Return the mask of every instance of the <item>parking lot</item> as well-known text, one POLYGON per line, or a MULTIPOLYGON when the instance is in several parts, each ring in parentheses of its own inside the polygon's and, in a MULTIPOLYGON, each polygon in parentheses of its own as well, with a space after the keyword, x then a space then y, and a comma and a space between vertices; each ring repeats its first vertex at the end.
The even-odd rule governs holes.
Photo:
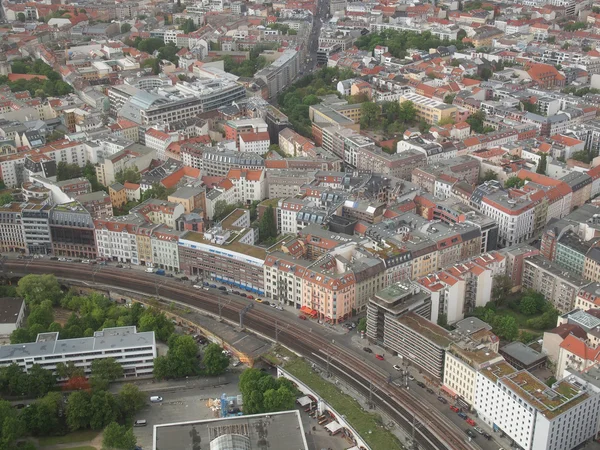
POLYGON ((153 439, 153 425, 208 419, 216 417, 214 412, 206 405, 207 400, 218 398, 225 392, 228 396, 239 395, 238 383, 231 383, 225 386, 218 387, 208 386, 204 388, 197 388, 186 390, 177 389, 161 391, 147 391, 148 397, 148 404, 136 415, 135 420, 146 420, 148 424, 144 427, 135 427, 134 432, 139 446, 146 450, 152 449, 153 439), (161 396, 164 400, 159 403, 150 403, 149 398, 154 395, 161 396))

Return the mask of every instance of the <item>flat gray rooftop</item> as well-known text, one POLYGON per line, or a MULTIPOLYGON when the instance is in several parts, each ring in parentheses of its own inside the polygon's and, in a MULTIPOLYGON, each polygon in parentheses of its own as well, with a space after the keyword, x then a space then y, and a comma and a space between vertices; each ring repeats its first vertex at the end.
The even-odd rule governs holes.
POLYGON ((209 448, 209 443, 220 436, 232 434, 241 435, 247 438, 250 450, 308 450, 308 446, 306 441, 299 411, 295 410, 286 412, 214 419, 200 421, 158 425, 154 426, 154 450, 189 450, 209 448))
POLYGON ((94 337, 58 340, 58 333, 42 333, 38 335, 36 342, 31 343, 0 346, 0 361, 21 358, 68 354, 77 354, 95 351, 151 346, 155 344, 154 332, 136 332, 135 326, 127 327, 111 328, 96 332, 94 337))

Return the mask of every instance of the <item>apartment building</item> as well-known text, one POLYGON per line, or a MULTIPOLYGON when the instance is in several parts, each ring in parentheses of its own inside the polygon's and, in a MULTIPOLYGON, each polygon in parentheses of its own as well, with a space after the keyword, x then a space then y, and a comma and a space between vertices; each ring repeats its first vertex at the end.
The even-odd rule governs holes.
POLYGON ((172 203, 178 203, 182 205, 184 209, 184 214, 188 214, 197 209, 203 208, 205 193, 205 189, 187 186, 178 188, 173 194, 168 196, 168 201, 172 203))
POLYGON ((390 351, 396 352, 412 365, 424 371, 428 376, 438 380, 443 380, 445 353, 446 348, 452 343, 452 339, 448 331, 412 311, 395 319, 389 316, 385 316, 385 323, 383 337, 383 342, 376 342, 390 351))
POLYGON ((205 280, 215 280, 260 295, 264 295, 264 273, 263 268, 266 257, 265 250, 248 243, 243 243, 245 235, 240 233, 216 228, 204 233, 188 231, 179 240, 179 249, 180 269, 185 272, 188 276, 199 277, 205 280))
POLYGON ((110 196, 104 191, 97 191, 87 194, 77 196, 76 199, 85 209, 91 213, 94 218, 109 217, 113 216, 113 209, 110 196))
POLYGON ((52 252, 54 256, 89 259, 94 261, 97 257, 97 251, 96 247, 93 216, 78 201, 53 206, 50 211, 49 220, 52 244, 52 252))
POLYGON ((146 223, 146 219, 136 214, 127 214, 129 215, 110 218, 103 218, 95 219, 94 222, 98 257, 123 263, 136 264, 140 264, 137 245, 136 236, 139 227, 146 223))
POLYGON ((71 362, 78 368, 82 368, 86 376, 90 376, 92 362, 99 359, 114 358, 123 368, 124 378, 143 376, 151 376, 153 372, 154 360, 157 356, 154 332, 137 332, 135 325, 126 327, 105 328, 101 331, 96 331, 92 337, 88 337, 73 339, 59 339, 59 332, 50 332, 38 334, 35 342, 22 344, 4 345, 0 347, 0 366, 7 366, 11 364, 17 364, 27 373, 35 364, 54 372, 58 363, 67 364, 71 362))
POLYGON ((490 194, 483 197, 480 208, 483 213, 497 222, 499 226, 499 236, 498 243, 505 247, 524 242, 531 238, 534 230, 535 203, 541 199, 532 200, 521 191, 512 190, 508 192, 498 191, 490 194))
POLYGON ((269 133, 265 131, 266 132, 252 133, 239 133, 239 148, 241 152, 256 153, 254 154, 263 155, 268 152, 270 144, 270 138, 269 133))
MULTIPOLYGON (((179 231, 164 225, 160 225, 152 228, 150 241, 153 267, 156 267, 170 271, 178 272, 180 268, 178 240, 184 235, 185 231, 179 231)), ((138 246, 141 241, 137 240, 138 246)))
POLYGON ((266 84, 268 92, 268 98, 273 98, 293 82, 300 71, 302 57, 300 52, 290 48, 283 51, 281 54, 273 63, 257 72, 254 76, 255 79, 261 80, 266 84))
POLYGON ((401 104, 406 101, 412 102, 416 109, 416 114, 417 118, 423 120, 429 124, 436 124, 443 120, 455 120, 458 108, 453 105, 449 105, 441 101, 436 100, 414 93, 405 93, 400 98, 399 103, 401 104))
MULTIPOLYGON (((264 272, 264 277, 265 297, 274 301, 295 307, 299 309, 303 306, 302 297, 303 276, 308 266, 312 264, 312 261, 302 258, 296 258, 291 255, 278 251, 269 254, 265 259, 264 272)), ((301 245, 299 242, 295 245, 301 245)))
POLYGON ((540 255, 536 255, 525 259, 523 264, 522 287, 525 289, 531 289, 544 295, 545 299, 553 304, 561 313, 565 313, 573 309, 577 295, 581 288, 590 283, 573 272, 567 270, 555 263, 548 260, 540 255))
POLYGON ((284 198, 293 197, 300 194, 302 186, 309 184, 315 179, 315 172, 313 171, 284 169, 267 169, 268 198, 272 199, 277 198, 284 198))
POLYGON ((152 160, 157 158, 157 154, 156 150, 150 148, 139 144, 132 144, 123 150, 109 156, 104 159, 96 168, 96 174, 99 182, 104 186, 108 186, 114 183, 116 174, 129 168, 132 168, 140 172, 148 168, 152 160))
POLYGON ((21 205, 22 211, 21 215, 24 240, 27 255, 49 255, 52 251, 52 245, 49 218, 51 206, 31 203, 21 205))
POLYGON ((356 166, 358 170, 381 174, 384 176, 390 176, 405 180, 411 180, 413 170, 426 164, 426 157, 423 153, 412 150, 400 153, 390 154, 381 150, 381 148, 374 146, 363 147, 357 148, 356 153, 357 157, 356 166))
POLYGON ((26 246, 23 232, 22 213, 21 203, 14 202, 4 205, 0 205, 0 252, 5 253, 13 253, 15 252, 22 253, 26 252, 26 246))
POLYGON ((267 181, 265 177, 265 170, 259 169, 252 170, 250 169, 230 169, 227 175, 227 179, 231 181, 234 185, 236 202, 240 202, 249 204, 254 201, 261 201, 265 199, 267 195, 267 181))
POLYGON ((486 367, 504 360, 502 356, 486 347, 470 340, 464 340, 450 345, 446 351, 445 356, 443 387, 455 398, 457 402, 470 409, 475 404, 475 400, 477 373, 486 367))
POLYGON ((163 224, 170 228, 174 229, 176 226, 176 221, 185 211, 183 204, 151 198, 130 210, 131 212, 136 214, 155 224, 163 224))
POLYGON ((594 437, 597 433, 600 396, 592 389, 588 388, 588 383, 574 377, 559 380, 550 387, 527 371, 518 371, 505 362, 498 362, 478 372, 475 400, 475 407, 481 419, 508 435, 520 448, 528 449, 569 450, 594 437))

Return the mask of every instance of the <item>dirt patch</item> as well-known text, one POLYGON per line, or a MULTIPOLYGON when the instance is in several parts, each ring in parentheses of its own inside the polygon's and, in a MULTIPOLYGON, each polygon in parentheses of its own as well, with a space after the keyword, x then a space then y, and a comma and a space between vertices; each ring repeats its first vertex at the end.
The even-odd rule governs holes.
POLYGON ((73 312, 73 311, 60 307, 55 307, 54 310, 54 321, 64 326, 73 312))

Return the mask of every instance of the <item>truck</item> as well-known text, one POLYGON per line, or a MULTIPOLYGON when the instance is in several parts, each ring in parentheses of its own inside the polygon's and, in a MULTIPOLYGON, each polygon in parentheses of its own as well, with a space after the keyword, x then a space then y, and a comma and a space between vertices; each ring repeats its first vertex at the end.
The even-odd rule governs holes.
POLYGON ((158 275, 165 275, 165 270, 161 269, 159 269, 155 271, 155 274, 158 275))

